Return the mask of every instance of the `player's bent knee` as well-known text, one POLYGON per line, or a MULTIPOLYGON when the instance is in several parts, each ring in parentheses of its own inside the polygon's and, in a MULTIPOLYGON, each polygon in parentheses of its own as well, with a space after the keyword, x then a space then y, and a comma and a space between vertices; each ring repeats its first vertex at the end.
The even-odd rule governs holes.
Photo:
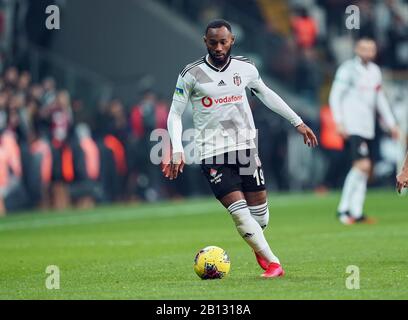
POLYGON ((240 191, 234 191, 232 192, 231 192, 219 199, 223 206, 229 210, 229 207, 233 205, 235 203, 239 201, 245 201, 245 205, 246 205, 246 201, 242 192, 240 191))
POLYGON ((355 167, 362 171, 366 173, 369 173, 371 169, 371 161, 368 159, 362 159, 360 160, 359 160, 354 163, 354 167, 355 167))
POLYGON ((248 206, 256 206, 264 204, 267 202, 267 197, 266 190, 261 190, 263 191, 248 192, 244 192, 244 195, 246 200, 248 204, 248 206))

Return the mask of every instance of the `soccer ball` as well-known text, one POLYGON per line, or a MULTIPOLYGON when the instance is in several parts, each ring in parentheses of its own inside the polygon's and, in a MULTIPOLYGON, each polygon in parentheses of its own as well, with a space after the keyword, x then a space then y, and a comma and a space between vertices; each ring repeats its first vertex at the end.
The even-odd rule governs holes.
POLYGON ((219 247, 215 246, 209 246, 200 250, 196 255, 194 261, 194 270, 199 277, 204 280, 211 279, 220 279, 224 277, 229 273, 230 267, 230 260, 228 255, 225 250, 219 247))

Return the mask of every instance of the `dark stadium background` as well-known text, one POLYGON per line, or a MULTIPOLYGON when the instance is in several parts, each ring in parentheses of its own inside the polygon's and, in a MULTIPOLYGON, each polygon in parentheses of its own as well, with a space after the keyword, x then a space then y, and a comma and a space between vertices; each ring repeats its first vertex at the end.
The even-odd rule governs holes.
MULTIPOLYGON (((201 300, 224 299, 408 299, 407 248, 407 197, 398 196, 395 189, 395 175, 400 169, 406 149, 408 126, 408 0, 56 0, 0 0, 0 299, 126 299, 201 300), (236 231, 230 216, 212 194, 197 165, 187 165, 178 180, 168 181, 163 178, 159 167, 150 161, 149 153, 154 143, 149 138, 153 129, 166 128, 167 116, 179 71, 206 53, 202 37, 207 23, 216 17, 229 20, 237 39, 232 54, 246 56, 256 64, 264 81, 290 105, 318 135, 320 146, 308 149, 294 128, 248 93, 259 135, 259 148, 267 185, 270 220, 265 235, 287 274, 277 279, 263 279, 254 255, 236 231), (340 63, 353 56, 353 40, 360 36, 375 37, 379 50, 376 62, 382 67, 385 92, 403 134, 398 142, 392 141, 378 118, 374 168, 370 179, 364 213, 377 219, 377 224, 342 225, 336 218, 336 209, 349 160, 334 130, 328 97, 335 72, 340 63), (201 281, 193 270, 194 258, 199 250, 210 245, 218 246, 227 251, 231 261, 231 272, 221 281, 201 281), (46 7, 56 5, 60 12, 60 30, 48 30, 46 7), (346 29, 348 5, 358 6, 360 17, 359 29, 346 29), (358 288, 349 286, 350 278, 358 280, 358 288)), ((184 129, 192 127, 191 109, 187 108, 183 118, 184 129)), ((173 305, 184 305, 178 300, 173 305)))

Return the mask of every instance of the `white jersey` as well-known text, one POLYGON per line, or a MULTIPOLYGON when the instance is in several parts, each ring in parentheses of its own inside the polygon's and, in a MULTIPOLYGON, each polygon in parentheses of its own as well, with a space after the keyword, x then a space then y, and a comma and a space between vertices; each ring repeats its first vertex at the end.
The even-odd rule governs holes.
POLYGON ((377 109, 388 127, 391 128, 395 125, 395 120, 385 97, 382 87, 382 77, 380 68, 374 63, 370 62, 365 66, 359 57, 343 62, 336 73, 333 85, 330 93, 329 102, 333 113, 334 119, 337 124, 342 125, 347 134, 352 135, 357 135, 367 139, 373 139, 375 135, 375 117, 377 109))
POLYGON ((208 158, 213 156, 232 151, 255 148, 255 126, 251 110, 248 101, 245 88, 247 87, 271 108, 289 120, 295 127, 303 122, 273 91, 266 87, 260 77, 257 68, 245 57, 230 57, 229 61, 221 70, 209 64, 208 55, 186 66, 179 75, 168 120, 168 127, 173 146, 173 152, 182 152, 182 147, 179 137, 182 131, 174 125, 175 120, 172 115, 180 116, 190 100, 192 106, 194 127, 196 131, 195 141, 200 155, 200 159, 208 158))

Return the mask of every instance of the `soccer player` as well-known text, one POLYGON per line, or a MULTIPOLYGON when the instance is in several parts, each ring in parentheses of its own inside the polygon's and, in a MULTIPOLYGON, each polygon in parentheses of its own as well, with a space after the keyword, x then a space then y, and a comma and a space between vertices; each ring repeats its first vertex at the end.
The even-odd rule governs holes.
POLYGON ((399 131, 383 90, 381 70, 373 61, 377 51, 376 44, 371 38, 361 38, 356 42, 355 49, 356 56, 340 65, 336 73, 329 97, 330 104, 338 133, 346 140, 346 149, 351 154, 352 166, 345 179, 340 202, 337 209, 337 215, 341 223, 345 224, 362 223, 373 223, 374 219, 367 217, 363 212, 368 180, 372 164, 372 149, 375 136, 375 118, 377 110, 388 128, 392 137, 398 139, 399 131))
POLYGON ((401 171, 397 176, 397 185, 396 183, 398 193, 401 193, 402 189, 408 187, 408 152, 407 154, 401 171))
POLYGON ((172 145, 172 158, 170 163, 164 163, 162 169, 164 175, 170 179, 175 179, 184 168, 184 153, 182 143, 182 125, 181 116, 190 100, 193 110, 193 121, 197 134, 195 140, 200 156, 202 172, 208 181, 215 196, 229 212, 239 233, 253 250, 260 265, 265 271, 263 277, 276 277, 285 275, 279 260, 272 252, 263 232, 268 224, 269 216, 265 183, 261 163, 257 154, 254 135, 255 127, 245 90, 246 87, 269 108, 287 119, 303 137, 304 143, 313 148, 317 145, 316 137, 310 128, 304 124, 299 116, 274 92, 265 85, 253 63, 249 59, 239 56, 231 56, 231 50, 234 44, 234 37, 229 23, 223 20, 216 20, 209 23, 205 32, 204 41, 207 47, 208 54, 185 67, 179 75, 168 119, 168 129, 172 145))

